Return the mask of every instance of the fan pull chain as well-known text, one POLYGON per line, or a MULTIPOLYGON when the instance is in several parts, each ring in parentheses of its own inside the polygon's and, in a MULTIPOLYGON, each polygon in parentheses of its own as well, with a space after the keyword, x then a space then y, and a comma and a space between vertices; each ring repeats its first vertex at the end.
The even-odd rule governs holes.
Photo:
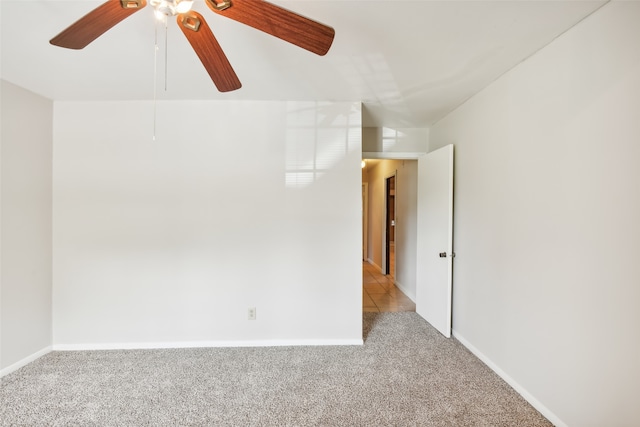
POLYGON ((165 19, 165 68, 164 72, 165 80, 165 92, 167 91, 168 71, 168 41, 168 19, 165 19))
POLYGON ((157 65, 158 43, 158 33, 157 24, 154 27, 155 32, 154 53, 154 63, 153 94, 153 133, 152 140, 155 141, 156 139, 156 133, 157 111, 157 65))

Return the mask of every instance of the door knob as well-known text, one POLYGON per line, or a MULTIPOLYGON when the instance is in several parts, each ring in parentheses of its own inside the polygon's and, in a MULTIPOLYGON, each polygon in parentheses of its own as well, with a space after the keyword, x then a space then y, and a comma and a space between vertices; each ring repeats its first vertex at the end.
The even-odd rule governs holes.
POLYGON ((439 257, 442 258, 446 258, 447 256, 446 252, 441 252, 440 254, 439 252, 439 257))

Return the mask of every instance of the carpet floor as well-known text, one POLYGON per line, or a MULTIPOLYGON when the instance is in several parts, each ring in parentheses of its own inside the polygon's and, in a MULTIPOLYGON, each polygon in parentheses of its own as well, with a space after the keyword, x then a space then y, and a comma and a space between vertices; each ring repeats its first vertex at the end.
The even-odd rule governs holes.
POLYGON ((549 422, 508 385, 457 341, 443 337, 415 313, 364 313, 365 345, 358 346, 227 348, 52 352, 0 380, 0 426, 384 426, 552 426, 549 422))

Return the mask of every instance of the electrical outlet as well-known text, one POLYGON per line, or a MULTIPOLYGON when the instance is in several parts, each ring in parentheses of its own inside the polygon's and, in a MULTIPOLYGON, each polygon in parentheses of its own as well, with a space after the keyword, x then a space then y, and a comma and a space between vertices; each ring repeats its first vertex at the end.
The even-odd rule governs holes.
POLYGON ((256 308, 254 307, 248 309, 248 320, 256 320, 256 308))

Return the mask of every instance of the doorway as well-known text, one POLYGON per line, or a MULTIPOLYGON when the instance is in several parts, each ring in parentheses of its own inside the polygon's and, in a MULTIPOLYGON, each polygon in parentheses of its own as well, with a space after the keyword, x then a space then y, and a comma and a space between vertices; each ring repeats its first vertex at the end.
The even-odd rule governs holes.
POLYGON ((395 278, 395 241, 396 201, 395 193, 396 185, 396 176, 395 174, 385 179, 385 219, 385 273, 393 279, 395 278))
POLYGON ((368 211, 368 183, 363 181, 362 186, 362 249, 362 260, 365 261, 368 259, 368 218, 369 214, 368 211))
POLYGON ((412 244, 415 233, 415 207, 411 200, 415 200, 415 186, 414 182, 417 177, 417 170, 415 163, 392 159, 367 160, 363 173, 363 184, 368 183, 368 208, 367 227, 363 232, 368 235, 368 257, 363 263, 363 312, 384 312, 415 311, 415 304, 411 290, 399 283, 403 277, 409 286, 413 286, 413 275, 404 261, 403 254, 409 255, 409 262, 413 262, 412 244))

